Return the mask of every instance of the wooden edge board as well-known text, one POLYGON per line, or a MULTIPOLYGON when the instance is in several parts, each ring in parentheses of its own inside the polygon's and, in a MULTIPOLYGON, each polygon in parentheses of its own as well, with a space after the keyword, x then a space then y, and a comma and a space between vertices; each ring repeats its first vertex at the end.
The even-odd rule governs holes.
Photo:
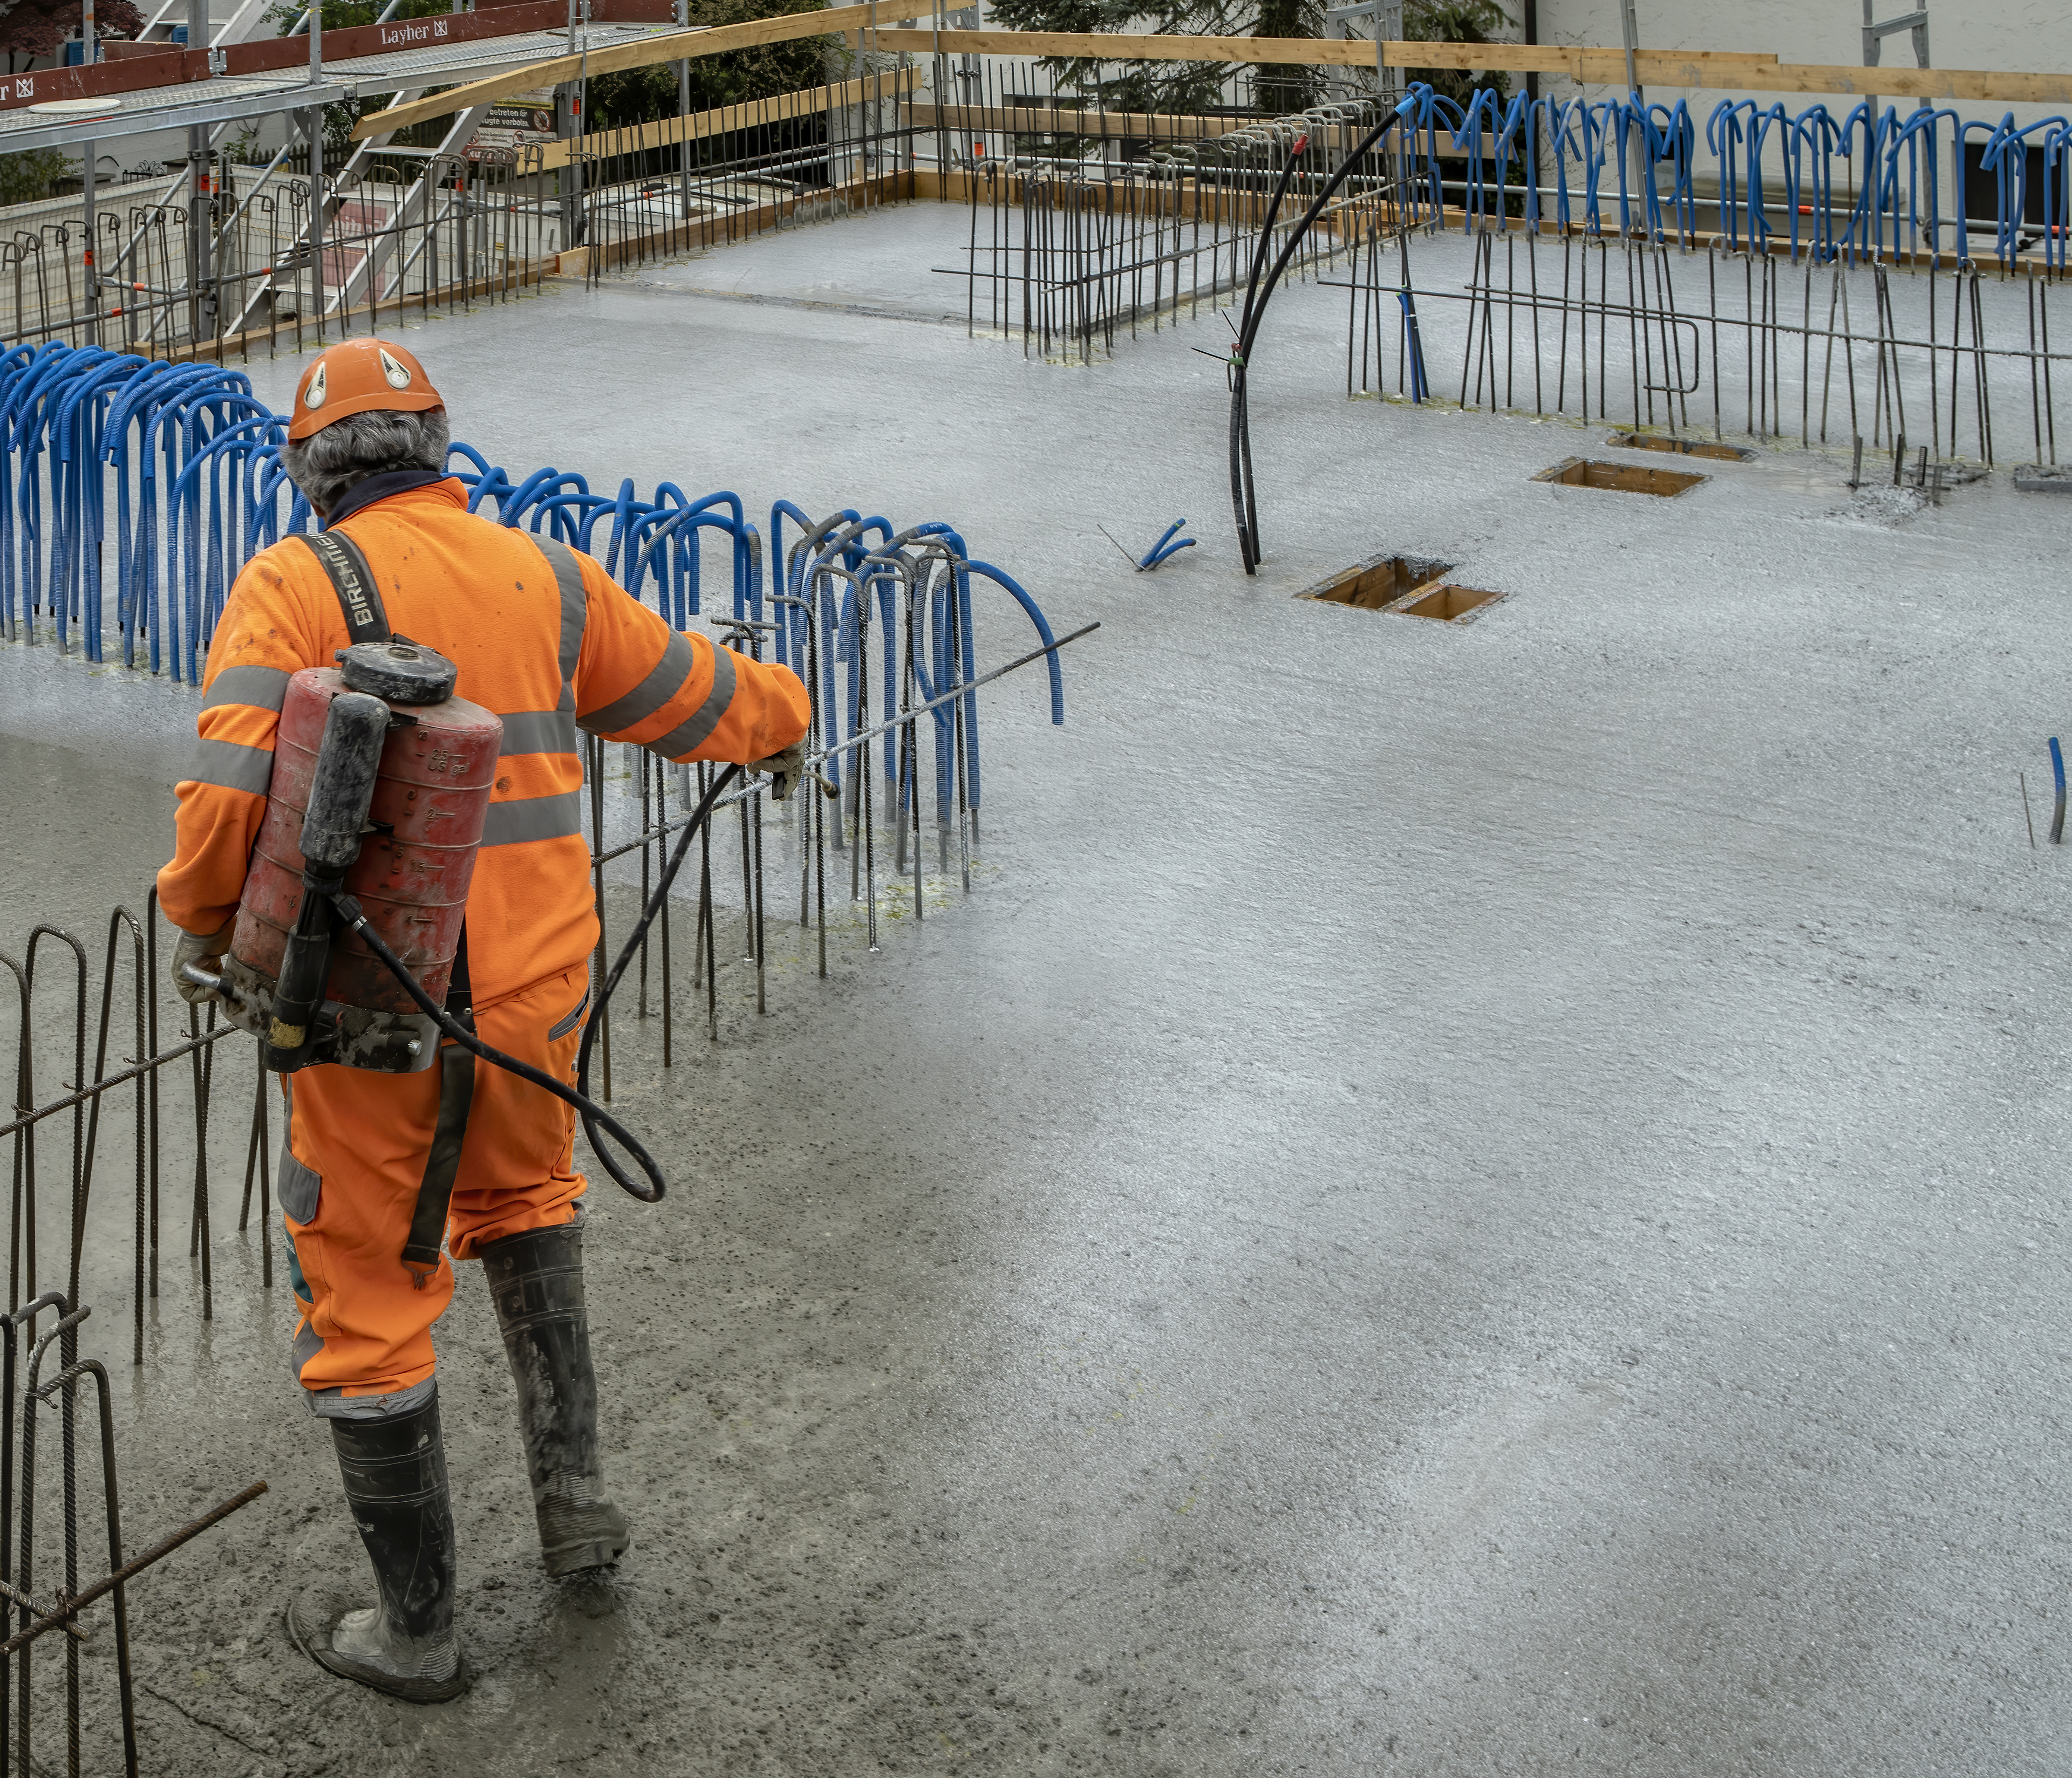
MULTIPOLYGON (((927 132, 939 129, 985 133, 1046 136, 1113 136, 1166 141, 1216 137, 1249 129, 1260 120, 1238 117, 1135 113, 1072 108, 1011 107, 937 104, 918 101, 902 105, 902 114, 914 127, 927 132)), ((1342 130, 1357 129, 1349 123, 1342 130)))
POLYGON ((551 170, 568 164, 575 151, 601 158, 638 152, 686 139, 725 134, 816 113, 827 108, 858 105, 875 96, 900 99, 916 86, 921 70, 911 68, 851 80, 832 88, 812 88, 743 103, 539 145, 539 158, 523 161, 520 173, 551 170))
MULTIPOLYGON (((1879 94, 1883 96, 2072 103, 2072 74, 1798 64, 1712 52, 1640 51, 1634 57, 1634 73, 1642 85, 1735 90, 1879 94)), ((879 30, 874 39, 882 48, 917 51, 939 46, 944 53, 981 53, 1112 61, 1209 60, 1252 64, 1372 67, 1375 45, 1370 40, 1190 37, 1093 34, 879 30)), ((1626 53, 1617 48, 1486 44, 1465 45, 1391 41, 1383 44, 1384 64, 1392 67, 1449 67, 1564 73, 1585 84, 1625 85, 1626 53)))
MULTIPOLYGON (((1641 51, 1635 56, 1635 74, 1643 85, 1736 90, 1879 94, 1883 96, 2072 103, 2072 74, 1791 64, 1705 52, 1641 51)), ((1259 64, 1372 67, 1375 46, 1371 40, 1133 36, 1125 35, 880 30, 874 36, 880 47, 918 51, 938 45, 944 53, 986 53, 1050 58, 1096 58, 1109 61, 1206 60, 1259 64)), ((1390 41, 1383 45, 1387 66, 1441 66, 1564 73, 1585 84, 1625 85, 1625 51, 1605 47, 1564 48, 1507 44, 1464 45, 1390 41)))
MULTIPOLYGON (((949 131, 981 136, 1001 135, 1067 138, 1113 137, 1160 144, 1214 138, 1251 129, 1261 120, 1240 117, 1130 113, 1087 109, 939 105, 915 101, 900 105, 901 116, 910 126, 923 132, 949 131)), ((1330 125, 1338 133, 1339 146, 1348 146, 1364 131, 1357 123, 1330 125)), ((1498 134, 1484 129, 1480 135, 1480 154, 1487 159, 1497 157, 1498 134)), ((1465 144, 1455 146, 1450 132, 1443 132, 1441 144, 1441 158, 1451 153, 1464 157, 1470 151, 1465 144)), ((1523 154, 1523 140, 1514 140, 1510 151, 1515 158, 1523 154)), ((560 164, 550 157, 547 166, 560 164)))
MULTIPOLYGON (((565 80, 820 35, 857 31, 881 49, 914 53, 974 53, 1110 61, 1204 60, 1249 64, 1372 67, 1377 47, 1371 40, 1287 39, 878 28, 875 22, 890 9, 861 5, 773 17, 730 26, 674 33, 549 60, 364 117, 352 132, 358 140, 565 80)), ((1792 64, 1732 52, 1641 51, 1634 58, 1634 76, 1643 85, 1735 90, 1879 94, 1884 97, 2072 103, 2072 74, 1792 64)), ((1384 64, 1397 68, 1445 67, 1563 74, 1584 84, 1625 85, 1627 61, 1622 49, 1512 44, 1445 44, 1391 40, 1380 46, 1384 64)))
MULTIPOLYGON (((1525 240, 1537 239, 1552 248, 1564 245, 1611 247, 1622 239, 1614 227, 1599 231, 1577 220, 1564 229, 1551 218, 1542 217, 1536 234, 1516 217, 1499 228, 1493 218, 1478 217, 1474 231, 1466 230, 1467 212, 1450 203, 1443 209, 1441 230, 1444 234, 1485 233, 1525 240)), ((987 175, 960 169, 945 173, 920 168, 909 174, 915 198, 962 203, 987 187, 987 175)), ((1714 225, 1692 229, 1688 238, 1688 251, 1702 253, 1719 246, 1734 254, 1789 261, 1792 248, 1787 236, 1780 231, 1760 246, 1750 248, 1745 233, 1733 237, 1714 225)), ((1156 208, 1170 211, 1169 197, 1186 200, 1205 211, 1213 206, 1230 215, 1256 201, 1251 195, 1207 189, 1182 179, 1161 188, 1156 208)), ((1364 226, 1372 216, 1379 201, 1366 194, 1339 196, 1320 216, 1315 227, 1330 235, 1364 226)), ((1882 260, 1888 265, 1917 272, 1932 268, 1957 272, 1971 263, 1953 252, 1915 248, 1887 249, 1882 260)), ((1043 175, 1001 168, 999 178, 1038 183, 1043 175)), ((1674 236, 1660 244, 1680 249, 1687 245, 1683 236, 1674 236)), ((1515 298, 1520 306, 1531 306, 1530 292, 1521 289, 1515 298)), ((1704 199, 1700 207, 1716 209, 1716 199, 1704 199)), ((1384 283, 1379 287, 1386 295, 1393 287, 1384 283)), ((1808 243, 1801 241, 1800 253, 1808 253, 1808 243)), ((1543 289, 1541 300, 1555 300, 1543 289)))
MULTIPOLYGON (((936 31, 902 27, 878 29, 872 39, 880 47, 908 51, 979 52, 1110 61, 1177 60, 1371 68, 1375 61, 1375 43, 1365 39, 1289 39, 1089 33, 1018 32, 997 30, 936 31)), ((1383 65, 1568 73, 1585 57, 1618 60, 1623 80, 1624 52, 1618 48, 1391 40, 1382 44, 1383 65)), ((1778 65, 1774 52, 1642 51, 1636 67, 1643 74, 1651 60, 1755 70, 1778 65)))

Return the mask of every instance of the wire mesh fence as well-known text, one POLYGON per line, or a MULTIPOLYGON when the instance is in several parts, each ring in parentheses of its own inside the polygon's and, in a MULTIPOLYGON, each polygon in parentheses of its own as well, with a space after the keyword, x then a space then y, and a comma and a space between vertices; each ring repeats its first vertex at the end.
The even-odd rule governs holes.
POLYGON ((30 346, 58 339, 142 355, 250 361, 410 313, 446 312, 510 300, 560 272, 602 272, 911 196, 912 130, 898 109, 917 76, 890 64, 848 79, 711 110, 557 142, 430 150, 400 144, 327 156, 320 206, 314 197, 307 146, 294 138, 263 163, 243 164, 226 149, 198 153, 181 172, 109 188, 88 218, 76 200, 18 207, 11 232, 0 220, 0 339, 30 346))

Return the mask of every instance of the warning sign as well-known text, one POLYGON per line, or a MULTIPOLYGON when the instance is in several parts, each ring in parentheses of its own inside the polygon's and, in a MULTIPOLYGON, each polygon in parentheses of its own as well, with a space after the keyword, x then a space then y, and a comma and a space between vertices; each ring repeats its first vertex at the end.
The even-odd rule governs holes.
POLYGON ((554 141, 556 135, 553 88, 549 87, 513 95, 487 109, 485 120, 475 132, 467 151, 472 157, 486 151, 508 150, 537 142, 554 141))

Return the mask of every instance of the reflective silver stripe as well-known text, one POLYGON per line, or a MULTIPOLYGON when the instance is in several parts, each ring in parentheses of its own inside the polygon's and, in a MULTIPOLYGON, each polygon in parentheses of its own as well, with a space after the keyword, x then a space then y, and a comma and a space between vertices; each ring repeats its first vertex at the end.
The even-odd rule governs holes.
POLYGON ((304 1319, 299 1322, 291 1345, 291 1357, 296 1379, 299 1383, 302 1369, 313 1360, 321 1355, 324 1349, 324 1341, 314 1331, 310 1320, 304 1319))
POLYGON ((381 1420, 413 1411, 433 1398, 438 1384, 434 1377, 404 1390, 384 1394, 347 1397, 336 1386, 305 1392, 311 1412, 319 1418, 356 1420, 381 1420))
POLYGON ((575 753, 578 746, 577 727, 572 711, 531 711, 504 713, 500 757, 549 753, 575 753))
POLYGON ((278 1201, 284 1213, 293 1222, 306 1226, 313 1221, 319 1208, 322 1182, 320 1175, 302 1162, 285 1144, 280 1153, 278 1201))
POLYGON ((730 651, 713 645, 714 677, 709 693, 696 713, 674 730, 644 745, 648 749, 666 758, 675 759, 694 749, 708 737, 726 712, 735 692, 736 675, 734 659, 730 651))
POLYGON ((578 717, 578 725, 589 733, 615 737, 653 717, 680 691, 689 678, 695 664, 695 655, 686 636, 672 630, 661 656, 650 673, 629 692, 609 704, 578 717))
POLYGON ((576 1028, 590 1004, 590 995, 587 987, 583 997, 570 1012, 550 1028, 548 1036, 549 1042, 557 1041, 565 1037, 576 1028))
POLYGON ((559 668, 564 684, 572 684, 578 662, 586 614, 586 591, 580 566, 573 551, 562 541, 542 533, 531 537, 548 562, 558 586, 562 610, 558 656, 559 668))
POLYGON ((220 672, 209 687, 200 708, 204 710, 228 704, 245 705, 278 712, 282 709, 290 675, 286 671, 264 666, 247 664, 230 667, 220 672))
POLYGON ((194 782, 264 795, 269 791, 274 758, 273 749, 203 738, 197 742, 195 754, 187 777, 194 782))
POLYGON ((482 841, 483 846, 504 845, 579 836, 581 832, 581 793, 574 791, 491 803, 487 811, 482 841))

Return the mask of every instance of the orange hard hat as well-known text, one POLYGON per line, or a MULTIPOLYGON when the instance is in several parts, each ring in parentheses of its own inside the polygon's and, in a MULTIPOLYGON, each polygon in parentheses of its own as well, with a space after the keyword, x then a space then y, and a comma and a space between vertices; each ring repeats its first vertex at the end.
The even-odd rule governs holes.
POLYGON ((356 339, 329 348, 319 355, 298 384, 288 434, 290 440, 302 441, 337 419, 372 410, 426 411, 444 404, 414 354, 401 346, 373 339, 356 339))

